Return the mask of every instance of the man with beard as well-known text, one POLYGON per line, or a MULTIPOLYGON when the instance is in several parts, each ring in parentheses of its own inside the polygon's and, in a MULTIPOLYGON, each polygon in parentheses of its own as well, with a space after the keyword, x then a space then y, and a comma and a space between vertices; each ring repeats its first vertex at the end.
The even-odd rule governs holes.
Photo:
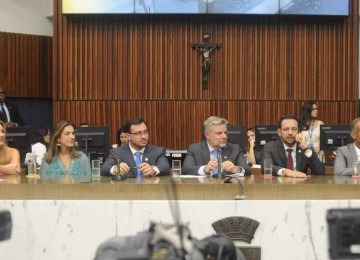
POLYGON ((183 174, 202 175, 216 175, 222 170, 224 175, 231 174, 250 175, 250 170, 245 157, 238 144, 233 144, 227 143, 227 126, 228 122, 226 119, 213 116, 210 116, 204 123, 204 127, 206 140, 200 143, 192 144, 188 147, 187 153, 182 170, 183 174))
POLYGON ((125 175, 127 177, 132 177, 169 175, 170 168, 166 155, 165 149, 161 147, 156 147, 152 145, 148 144, 149 138, 149 132, 145 122, 142 118, 134 118, 128 120, 125 124, 123 130, 128 136, 128 143, 111 150, 109 155, 105 162, 101 168, 101 175, 117 175, 119 170, 121 175, 125 175), (120 166, 118 168, 118 161, 120 166))
POLYGON ((299 121, 294 115, 286 115, 279 120, 277 132, 280 138, 271 142, 267 143, 264 147, 262 161, 262 172, 264 172, 264 160, 268 159, 272 159, 272 173, 276 176, 283 176, 303 178, 307 177, 308 168, 310 168, 313 174, 325 174, 325 168, 322 162, 321 163, 312 147, 307 144, 306 139, 302 134, 299 134, 299 121))

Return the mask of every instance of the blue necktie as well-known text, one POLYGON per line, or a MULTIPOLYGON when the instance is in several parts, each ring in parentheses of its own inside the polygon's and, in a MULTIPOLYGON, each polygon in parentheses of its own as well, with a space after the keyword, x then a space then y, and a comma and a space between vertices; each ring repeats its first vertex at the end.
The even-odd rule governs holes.
MULTIPOLYGON (((214 158, 218 159, 219 155, 219 150, 213 150, 211 153, 213 154, 214 158)), ((213 171, 213 175, 219 174, 218 173, 218 171, 219 167, 215 168, 213 171)))
POLYGON ((138 152, 140 151, 136 152, 135 153, 136 158, 135 162, 137 169, 137 177, 141 176, 141 173, 139 167, 142 162, 141 158, 142 152, 138 152))

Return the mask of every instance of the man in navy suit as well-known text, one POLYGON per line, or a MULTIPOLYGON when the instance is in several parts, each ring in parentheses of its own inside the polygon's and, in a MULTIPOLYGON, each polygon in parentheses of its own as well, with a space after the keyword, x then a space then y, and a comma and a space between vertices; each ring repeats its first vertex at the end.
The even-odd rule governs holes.
POLYGON ((308 168, 310 168, 313 174, 325 174, 325 168, 323 164, 319 159, 312 147, 307 144, 306 139, 303 135, 299 133, 299 121, 294 115, 286 115, 279 120, 277 132, 280 138, 271 142, 267 143, 264 147, 262 161, 262 172, 264 172, 264 159, 272 159, 272 171, 273 175, 278 176, 283 176, 305 178, 307 175, 308 168))
POLYGON ((6 93, 3 87, 0 87, 0 120, 4 122, 7 128, 8 127, 18 126, 22 126, 25 124, 24 123, 17 108, 13 103, 5 101, 6 97, 6 93))
POLYGON ((227 126, 228 122, 226 119, 213 116, 210 116, 204 123, 206 141, 200 142, 202 143, 191 144, 188 148, 182 171, 184 174, 199 175, 217 175, 221 170, 226 175, 240 173, 238 174, 250 175, 250 170, 243 152, 238 144, 227 143, 227 126))
POLYGON ((129 139, 128 143, 111 150, 109 155, 105 162, 101 168, 101 175, 117 175, 119 170, 121 175, 125 175, 127 177, 150 176, 169 175, 170 169, 168 161, 166 157, 166 153, 164 148, 155 146, 148 144, 149 138, 149 133, 145 121, 141 118, 134 118, 127 121, 124 126, 124 132, 128 134, 129 139), (119 161, 120 168, 117 166, 119 161))

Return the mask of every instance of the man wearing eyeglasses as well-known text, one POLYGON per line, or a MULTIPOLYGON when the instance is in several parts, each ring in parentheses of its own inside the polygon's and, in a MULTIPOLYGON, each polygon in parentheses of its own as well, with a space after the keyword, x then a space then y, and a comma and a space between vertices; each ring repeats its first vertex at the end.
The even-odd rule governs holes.
POLYGON ((6 93, 3 87, 0 87, 0 120, 4 122, 7 128, 8 127, 18 126, 22 126, 25 124, 24 123, 17 108, 13 103, 5 101, 6 97, 6 93))
POLYGON ((238 144, 227 143, 227 128, 228 120, 214 116, 210 116, 204 123, 204 127, 206 140, 200 143, 191 144, 188 148, 183 167, 183 173, 191 175, 201 175, 212 176, 221 173, 225 175, 237 174, 240 175, 250 175, 251 173, 243 152, 238 144))
POLYGON ((169 175, 170 169, 168 161, 166 157, 166 153, 164 148, 155 146, 148 144, 149 138, 149 132, 145 122, 142 118, 134 118, 127 121, 122 130, 127 133, 129 142, 121 146, 111 150, 107 159, 101 168, 101 175, 116 175, 120 172, 121 175, 125 175, 127 177, 132 177, 169 175))

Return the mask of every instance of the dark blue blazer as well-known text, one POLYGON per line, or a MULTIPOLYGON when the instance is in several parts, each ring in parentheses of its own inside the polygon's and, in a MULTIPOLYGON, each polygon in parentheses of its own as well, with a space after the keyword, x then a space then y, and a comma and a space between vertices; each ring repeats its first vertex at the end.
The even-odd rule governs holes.
MULTIPOLYGON (((101 168, 101 175, 106 176, 110 176, 110 169, 115 165, 117 165, 117 160, 120 159, 120 162, 124 162, 131 167, 135 167, 135 163, 134 156, 131 152, 129 144, 125 144, 121 146, 110 150, 110 154, 101 168)), ((146 162, 152 166, 156 166, 159 169, 160 173, 159 175, 169 175, 170 169, 168 161, 166 157, 166 153, 164 148, 151 145, 147 145, 144 151, 142 158, 142 162, 146 162)), ((130 171, 124 176, 129 177, 136 177, 136 169, 130 169, 130 171)))

